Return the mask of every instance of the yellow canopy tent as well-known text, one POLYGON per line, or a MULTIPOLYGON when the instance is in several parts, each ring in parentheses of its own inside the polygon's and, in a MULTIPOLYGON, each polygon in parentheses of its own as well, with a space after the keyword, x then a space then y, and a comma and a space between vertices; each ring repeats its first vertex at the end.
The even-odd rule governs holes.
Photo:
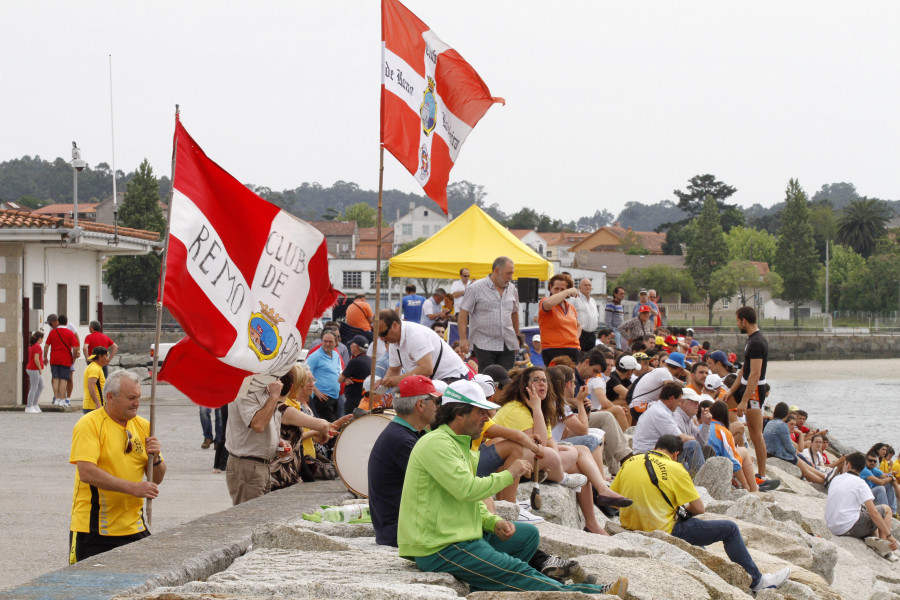
POLYGON ((492 263, 497 257, 506 256, 513 260, 515 267, 515 278, 530 277, 546 280, 553 276, 553 267, 550 263, 521 241, 476 205, 472 206, 434 235, 417 246, 390 259, 389 270, 390 277, 414 277, 456 280, 462 267, 467 267, 473 280, 484 277, 491 272, 492 263))

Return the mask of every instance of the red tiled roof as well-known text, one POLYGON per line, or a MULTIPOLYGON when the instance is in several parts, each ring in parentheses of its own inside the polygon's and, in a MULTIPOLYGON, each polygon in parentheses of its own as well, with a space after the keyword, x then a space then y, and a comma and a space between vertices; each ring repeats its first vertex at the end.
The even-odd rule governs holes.
MULTIPOLYGON (((33 211, 36 214, 45 214, 49 215, 63 213, 67 214, 72 212, 74 208, 74 204, 70 203, 60 203, 42 207, 33 211)), ((98 203, 79 203, 79 213, 89 213, 94 212, 98 203)))
POLYGON ((546 233, 538 232, 547 242, 548 245, 553 246, 578 243, 592 234, 589 232, 560 232, 546 233))
POLYGON ((749 261, 755 266, 756 266, 760 275, 763 276, 767 275, 771 271, 767 262, 753 261, 749 261))
MULTIPOLYGON (((65 229, 73 227, 74 223, 72 219, 68 219, 20 211, 6 210, 0 210, 0 229, 27 229, 32 228, 65 229)), ((119 235, 129 237, 151 241, 156 241, 160 239, 160 233, 119 226, 118 231, 119 235)), ((80 221, 79 226, 88 231, 113 235, 116 229, 111 225, 93 222, 80 221)))
MULTIPOLYGON (((377 241, 377 227, 361 227, 359 230, 359 239, 360 243, 367 241, 373 242, 377 241)), ((392 226, 382 226, 382 242, 393 243, 394 230, 392 226)))
POLYGON ((321 232, 324 236, 353 236, 356 231, 356 221, 306 221, 311 225, 321 232))
MULTIPOLYGON (((377 244, 373 242, 357 243, 355 259, 377 259, 377 244)), ((389 244, 382 244, 382 260, 392 257, 392 246, 389 244)))
POLYGON ((534 231, 530 229, 509 229, 509 232, 513 234, 517 238, 521 240, 524 236, 534 231))

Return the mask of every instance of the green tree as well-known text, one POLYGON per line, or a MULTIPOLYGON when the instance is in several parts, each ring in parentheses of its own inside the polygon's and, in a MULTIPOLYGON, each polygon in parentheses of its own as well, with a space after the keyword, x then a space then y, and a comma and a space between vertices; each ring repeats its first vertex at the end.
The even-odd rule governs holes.
POLYGON ((830 245, 829 276, 829 296, 827 304, 825 300, 825 265, 821 267, 818 279, 819 291, 816 298, 822 303, 823 309, 827 305, 830 310, 853 310, 841 303, 841 296, 843 288, 852 279, 860 277, 866 267, 866 262, 864 258, 849 248, 838 244, 830 245))
POLYGON ((829 200, 825 199, 818 202, 814 201, 810 203, 809 210, 809 220, 813 230, 814 239, 819 261, 824 263, 825 259, 825 250, 826 242, 832 242, 836 239, 837 229, 837 216, 829 200))
POLYGON ((629 269, 613 282, 608 283, 610 296, 617 285, 633 292, 642 289, 655 289, 661 296, 670 297, 674 295, 679 296, 682 302, 696 302, 700 296, 694 281, 686 269, 679 269, 665 264, 657 264, 644 267, 634 267, 629 269))
POLYGON ((705 199, 710 196, 716 201, 717 207, 720 212, 720 225, 725 231, 729 231, 732 227, 744 224, 744 216, 740 209, 735 205, 725 203, 725 201, 735 193, 737 189, 716 179, 713 174, 695 175, 690 179, 686 191, 674 190, 674 194, 678 199, 678 207, 689 215, 689 218, 694 218, 701 214, 705 206, 705 199))
POLYGON ((720 299, 722 290, 718 290, 712 287, 712 276, 715 271, 727 263, 728 257, 728 248, 719 218, 719 209, 716 199, 712 196, 707 196, 702 211, 699 216, 690 226, 689 239, 685 261, 698 289, 705 293, 708 306, 708 323, 712 325, 714 304, 720 299))
MULTIPOLYGON (((135 300, 140 307, 156 302, 162 257, 154 252, 143 256, 115 256, 108 261, 104 275, 104 280, 116 300, 123 304, 130 300, 135 300)), ((165 229, 165 220, 159 204, 159 183, 155 177, 147 159, 141 163, 135 176, 128 182, 123 201, 119 210, 119 225, 158 232, 163 236, 165 229)))
POLYGON ((791 178, 786 190, 786 205, 781 216, 781 222, 775 260, 775 270, 783 279, 783 297, 794 306, 794 325, 799 327, 799 308, 801 304, 813 298, 816 292, 816 280, 814 274, 818 272, 818 264, 812 227, 809 222, 807 197, 797 180, 791 178))
POLYGON ((859 254, 867 258, 874 252, 878 240, 888 232, 886 226, 890 218, 890 211, 883 201, 875 199, 863 198, 852 200, 843 210, 837 226, 837 241, 851 248, 859 254))
POLYGON ((900 245, 888 238, 882 238, 878 243, 876 250, 866 261, 865 267, 851 272, 841 288, 841 305, 849 310, 878 312, 897 310, 899 300, 898 293, 900 286, 900 245))
POLYGON ((746 306, 749 300, 753 298, 758 290, 768 290, 774 296, 780 295, 783 283, 781 277, 771 270, 762 275, 759 268, 750 261, 744 260, 732 260, 713 274, 713 283, 712 287, 725 297, 737 296, 741 306, 746 306))
POLYGON ((729 253, 729 260, 740 260, 766 262, 770 264, 774 261, 777 240, 775 236, 765 231, 741 226, 736 226, 724 235, 729 253))
MULTIPOLYGON (((365 202, 359 202, 348 207, 339 218, 343 221, 356 221, 359 228, 376 226, 377 210, 365 202)), ((382 224, 384 223, 384 219, 382 215, 382 224)))

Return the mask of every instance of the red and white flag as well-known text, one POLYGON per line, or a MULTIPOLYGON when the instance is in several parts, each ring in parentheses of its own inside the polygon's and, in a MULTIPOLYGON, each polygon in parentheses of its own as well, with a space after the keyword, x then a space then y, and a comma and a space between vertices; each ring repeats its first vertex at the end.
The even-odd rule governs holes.
POLYGON ((258 387, 285 373, 297 361, 310 323, 335 302, 338 294, 329 281, 326 240, 318 230, 257 196, 208 158, 176 119, 175 143, 176 155, 163 302, 189 336, 170 350, 158 379, 170 382, 198 404, 211 407, 223 406, 249 389, 254 375, 266 375, 251 384, 258 387))
POLYGON ((488 88, 476 72, 456 51, 440 40, 432 30, 397 0, 382 0, 382 43, 381 142, 412 174, 430 197, 447 213, 446 189, 450 171, 467 136, 494 102, 506 103, 502 98, 492 97, 488 88))

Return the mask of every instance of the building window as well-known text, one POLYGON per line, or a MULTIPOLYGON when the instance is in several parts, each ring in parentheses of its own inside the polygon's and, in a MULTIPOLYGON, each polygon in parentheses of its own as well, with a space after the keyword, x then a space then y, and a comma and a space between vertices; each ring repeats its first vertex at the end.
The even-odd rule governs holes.
POLYGON ((423 213, 424 217, 428 217, 429 216, 429 212, 428 210, 424 210, 423 213))
POLYGON ((547 252, 547 258, 552 258, 552 250, 548 249, 547 252))
POLYGON ((402 228, 401 234, 404 236, 412 236, 413 234, 413 227, 411 223, 409 224, 402 224, 401 230, 402 228))
POLYGON ((343 288, 360 289, 362 288, 361 279, 361 271, 344 271, 343 274, 343 288))
POLYGON ((40 283, 33 283, 32 300, 32 308, 35 310, 43 310, 44 306, 44 285, 40 283))
POLYGON ((67 284, 57 284, 57 314, 60 315, 64 314, 66 315, 68 314, 67 307, 67 284))
POLYGON ((89 323, 90 297, 90 290, 89 286, 79 286, 79 325, 86 325, 89 323))
POLYGON ((374 271, 370 271, 369 274, 369 287, 371 288, 375 288, 376 284, 376 272, 374 271))
POLYGON ((544 248, 542 244, 539 244, 538 247, 538 252, 539 254, 543 254, 544 252, 544 248))

